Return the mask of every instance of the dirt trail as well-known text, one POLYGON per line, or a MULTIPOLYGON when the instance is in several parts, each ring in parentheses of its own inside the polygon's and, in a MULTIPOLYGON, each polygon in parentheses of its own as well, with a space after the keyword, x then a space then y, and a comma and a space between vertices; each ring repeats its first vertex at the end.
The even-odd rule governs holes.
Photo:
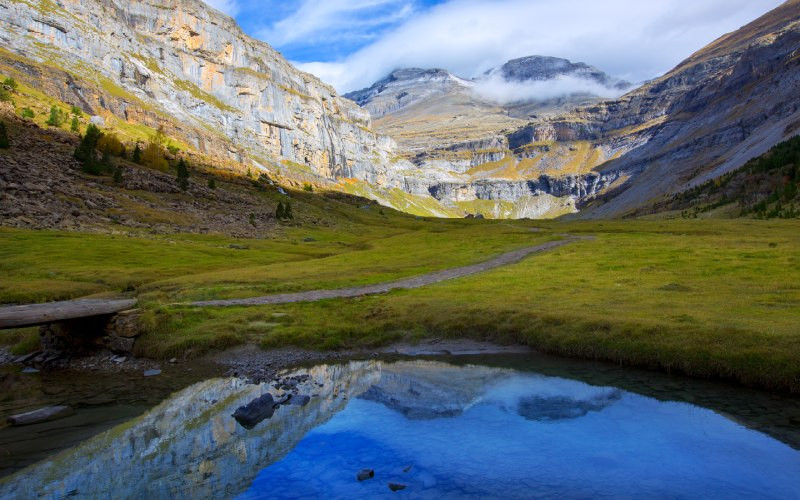
POLYGON ((578 240, 589 239, 591 237, 577 237, 565 234, 566 239, 548 242, 502 254, 490 260, 473 265, 443 270, 395 281, 346 288, 326 290, 318 290, 240 299, 201 301, 189 303, 189 305, 203 307, 246 306, 255 305, 280 304, 299 302, 311 302, 325 299, 338 298, 347 298, 384 293, 397 289, 413 289, 444 281, 471 275, 518 262, 530 254, 549 250, 563 246, 578 240))

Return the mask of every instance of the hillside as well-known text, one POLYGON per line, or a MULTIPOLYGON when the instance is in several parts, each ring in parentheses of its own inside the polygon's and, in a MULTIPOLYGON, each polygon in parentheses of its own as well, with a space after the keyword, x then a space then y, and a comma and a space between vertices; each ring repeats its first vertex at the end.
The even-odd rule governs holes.
POLYGON ((266 44, 246 36, 232 20, 195 0, 124 2, 101 0, 61 2, 16 0, 0 9, 0 75, 18 80, 23 90, 13 101, 18 115, 25 106, 38 108, 36 121, 54 104, 66 112, 74 106, 128 146, 146 142, 162 127, 174 147, 216 170, 258 177, 261 173, 297 188, 306 184, 362 196, 412 214, 454 218, 475 214, 498 218, 543 218, 575 213, 594 218, 624 216, 737 168, 795 133, 800 121, 796 101, 800 7, 794 0, 702 50, 664 76, 612 101, 576 93, 573 99, 499 104, 475 98, 475 87, 496 76, 533 85, 558 78, 583 78, 621 91, 625 84, 586 64, 538 56, 513 61, 470 82, 442 70, 398 72, 355 97, 383 114, 373 126, 369 113, 312 76, 298 71, 266 44))

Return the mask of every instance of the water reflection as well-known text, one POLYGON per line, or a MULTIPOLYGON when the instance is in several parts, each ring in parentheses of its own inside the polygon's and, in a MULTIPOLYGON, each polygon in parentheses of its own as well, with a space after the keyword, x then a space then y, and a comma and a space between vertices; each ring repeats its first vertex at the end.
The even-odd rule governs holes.
POLYGON ((685 403, 663 402, 613 387, 599 387, 580 381, 507 368, 417 360, 397 362, 363 361, 298 370, 299 383, 296 404, 282 390, 265 385, 248 385, 237 379, 212 379, 186 388, 141 417, 0 482, 0 497, 62 497, 66 495, 111 498, 237 497, 246 498, 317 497, 458 497, 475 495, 507 498, 540 496, 585 497, 603 496, 738 497, 800 497, 800 453, 789 446, 710 410, 685 403), (375 477, 359 483, 354 475, 363 468, 375 469, 375 477), (388 482, 406 485, 403 491, 390 492, 388 482))

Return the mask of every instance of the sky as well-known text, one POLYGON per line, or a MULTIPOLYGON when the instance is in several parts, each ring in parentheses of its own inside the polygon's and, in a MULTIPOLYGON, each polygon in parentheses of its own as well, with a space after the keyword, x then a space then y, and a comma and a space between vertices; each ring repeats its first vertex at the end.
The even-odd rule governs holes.
POLYGON ((235 18, 247 33, 270 44, 301 69, 316 75, 343 93, 369 86, 395 69, 404 67, 445 68, 462 77, 471 78, 514 58, 535 55, 557 56, 594 65, 614 76, 638 83, 662 75, 693 53, 725 33, 735 30, 781 4, 784 0, 205 0, 209 5, 235 18))

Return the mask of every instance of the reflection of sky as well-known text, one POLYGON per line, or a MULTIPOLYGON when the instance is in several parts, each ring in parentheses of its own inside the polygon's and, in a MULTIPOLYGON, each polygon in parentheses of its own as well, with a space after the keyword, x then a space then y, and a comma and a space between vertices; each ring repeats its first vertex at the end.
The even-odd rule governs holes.
POLYGON ((310 497, 454 497, 474 494, 495 497, 529 497, 536 494, 561 496, 565 498, 627 495, 694 498, 800 498, 800 453, 767 436, 745 428, 710 411, 683 403, 662 403, 646 397, 596 388, 577 382, 538 376, 516 375, 490 386, 480 400, 458 417, 413 421, 375 401, 354 400, 330 421, 308 434, 287 457, 262 471, 243 498, 310 497), (606 400, 608 404, 583 416, 552 421, 528 421, 517 413, 519 400, 532 396, 540 398, 568 398, 579 402, 606 400), (375 468, 376 478, 360 484, 354 476, 361 468, 375 468), (394 494, 386 487, 389 480, 409 485, 405 491, 394 494))

